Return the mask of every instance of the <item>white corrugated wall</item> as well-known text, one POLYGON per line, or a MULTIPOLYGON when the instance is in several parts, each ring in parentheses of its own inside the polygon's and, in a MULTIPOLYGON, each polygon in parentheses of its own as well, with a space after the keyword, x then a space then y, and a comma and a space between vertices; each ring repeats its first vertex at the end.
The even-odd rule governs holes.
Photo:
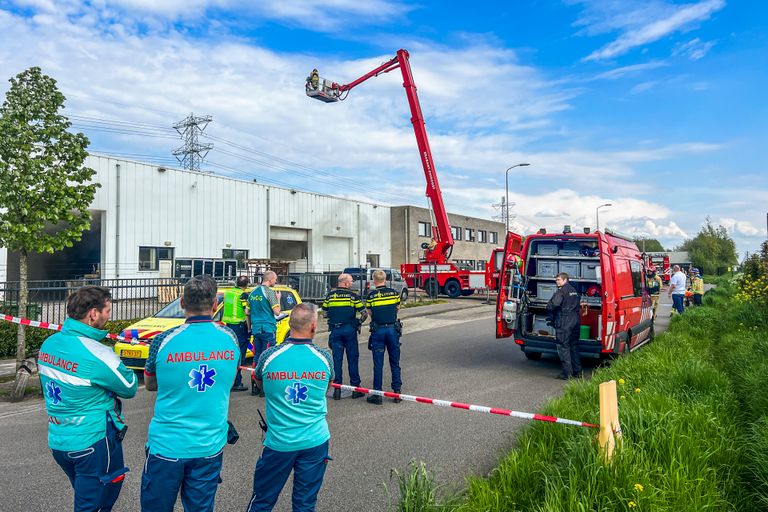
POLYGON ((269 258, 269 226, 302 229, 308 232, 308 267, 320 269, 329 261, 339 262, 338 255, 329 253, 338 247, 339 238, 349 240, 351 264, 364 263, 366 254, 379 254, 382 266, 390 266, 390 215, 388 207, 346 199, 273 187, 211 174, 171 169, 160 172, 157 165, 140 163, 98 155, 90 155, 85 163, 97 171, 96 179, 100 184, 91 209, 105 211, 102 232, 102 277, 110 278, 157 277, 158 271, 138 271, 139 246, 174 247, 174 257, 198 257, 221 258, 223 248, 247 249, 251 258, 269 258), (324 237, 332 237, 336 243, 325 249, 324 237), (119 216, 119 243, 116 220, 119 216), (117 204, 119 174, 119 209, 117 204))

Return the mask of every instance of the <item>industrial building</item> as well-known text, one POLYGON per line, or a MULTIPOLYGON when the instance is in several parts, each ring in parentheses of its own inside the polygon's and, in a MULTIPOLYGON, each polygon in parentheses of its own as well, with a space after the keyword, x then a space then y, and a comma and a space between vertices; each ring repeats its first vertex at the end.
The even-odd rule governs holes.
MULTIPOLYGON (((485 270, 485 265, 491 254, 492 249, 504 244, 505 230, 504 223, 457 214, 449 212, 448 217, 454 242, 451 259, 458 267, 470 270, 485 270)), ((429 209, 412 206, 397 206, 391 208, 391 233, 393 266, 399 267, 400 264, 417 262, 422 249, 422 244, 431 242, 433 221, 429 209)))
MULTIPOLYGON (((429 210, 411 206, 395 207, 284 188, 215 174, 176 169, 92 153, 84 164, 97 172, 93 180, 100 184, 91 207, 92 226, 73 247, 53 254, 30 254, 30 280, 73 279, 85 276, 112 279, 170 277, 178 273, 178 262, 194 259, 236 260, 240 272, 248 259, 289 260, 291 272, 338 271, 348 266, 397 267, 402 263, 418 261, 421 243, 430 239, 431 228, 429 210)), ((491 248, 503 242, 504 224, 452 214, 450 218, 456 241, 452 257, 457 264, 477 269, 489 257, 491 248)), ((0 247, 0 282, 18 280, 18 255, 0 247)))

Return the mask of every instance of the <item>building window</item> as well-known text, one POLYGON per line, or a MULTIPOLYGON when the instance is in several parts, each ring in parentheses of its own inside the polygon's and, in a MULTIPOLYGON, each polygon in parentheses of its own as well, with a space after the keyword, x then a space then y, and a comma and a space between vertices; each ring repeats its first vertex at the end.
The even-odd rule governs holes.
POLYGON ((222 249, 222 259, 235 259, 237 262, 237 269, 246 269, 249 251, 241 249, 222 249))
POLYGON ((431 225, 430 223, 424 222, 418 222, 418 236, 426 237, 430 237, 432 236, 431 225))
POLYGON ((498 233, 496 232, 489 232, 490 237, 489 242, 492 244, 498 244, 498 233))
POLYGON ((173 260, 174 256, 174 248, 170 247, 159 247, 139 246, 139 271, 155 271, 159 270, 159 260, 173 260))
POLYGON ((471 228, 465 228, 466 234, 466 236, 465 240, 471 242, 475 241, 475 230, 471 228))
POLYGON ((487 243, 487 231, 483 230, 478 230, 478 242, 481 243, 487 243))
POLYGON ((451 226, 451 230, 454 240, 459 241, 462 239, 462 229, 461 227, 451 226))

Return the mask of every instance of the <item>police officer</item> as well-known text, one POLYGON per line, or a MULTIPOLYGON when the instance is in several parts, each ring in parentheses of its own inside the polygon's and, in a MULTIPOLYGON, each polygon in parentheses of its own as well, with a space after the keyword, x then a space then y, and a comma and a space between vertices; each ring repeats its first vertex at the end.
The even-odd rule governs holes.
MULTIPOLYGON (((386 275, 383 270, 378 270, 372 273, 375 290, 371 290, 366 298, 366 304, 371 320, 371 334, 369 339, 368 348, 372 351, 374 368, 373 390, 382 390, 382 379, 384 356, 385 349, 388 353, 392 379, 391 384, 393 392, 400 393, 402 384, 401 380, 400 357, 400 339, 402 331, 402 324, 397 318, 400 302, 400 293, 385 285, 386 275)), ((375 395, 371 395, 366 398, 369 403, 382 405, 382 397, 375 395)), ((394 399, 395 403, 400 403, 401 399, 394 399)))
MULTIPOLYGON (((275 292, 272 288, 277 282, 277 274, 272 271, 266 271, 263 276, 261 285, 254 288, 248 297, 248 309, 246 313, 250 318, 253 341, 253 365, 255 366, 262 352, 268 348, 276 345, 276 316, 280 314, 280 292, 275 292)), ((258 387, 253 379, 251 393, 255 395, 264 396, 263 390, 258 387)))
MULTIPOLYGON (((358 294, 350 289, 354 278, 349 274, 343 273, 339 275, 337 288, 328 292, 325 297, 322 306, 327 318, 330 334, 329 343, 333 356, 335 378, 333 382, 339 384, 343 384, 343 358, 346 351, 351 386, 359 386, 361 381, 358 369, 359 352, 357 335, 359 326, 365 319, 367 315, 364 305, 358 294), (362 313, 362 317, 358 319, 358 313, 362 313)), ((332 398, 338 401, 341 397, 341 389, 335 387, 332 398)), ((359 398, 365 394, 354 390, 351 398, 359 398)))
MULTIPOLYGON (((233 331, 237 337, 240 349, 239 356, 239 367, 244 364, 250 336, 250 317, 244 313, 248 306, 248 293, 246 290, 250 281, 247 276, 238 276, 236 282, 236 287, 228 289, 224 292, 223 314, 222 319, 223 323, 233 331)), ((232 391, 244 391, 248 388, 242 384, 242 378, 241 371, 238 366, 237 373, 232 391)))
POLYGON ((256 464, 253 481, 253 492, 247 512, 263 512, 272 510, 289 476, 293 470, 292 510, 296 512, 314 512, 317 498, 330 457, 328 453, 330 434, 326 419, 327 409, 326 390, 334 377, 331 355, 312 343, 317 326, 317 309, 312 303, 302 303, 293 308, 289 322, 291 335, 280 345, 264 351, 257 364, 254 374, 259 387, 264 389, 266 396, 266 421, 267 427, 263 450, 256 464))
POLYGON ((138 382, 134 373, 123 365, 112 349, 98 342, 108 333, 103 328, 111 314, 111 299, 109 291, 103 287, 87 286, 78 289, 67 298, 67 316, 61 331, 47 338, 40 349, 38 360, 38 368, 48 416, 48 443, 57 464, 64 470, 74 490, 74 511, 111 511, 119 495, 126 471, 123 459, 122 441, 127 428, 123 419, 120 398, 130 398, 136 395, 138 382))
POLYGON ((578 377, 582 371, 578 346, 580 322, 580 302, 579 293, 569 282, 569 277, 567 273, 560 273, 554 278, 558 289, 549 300, 547 307, 556 335, 557 352, 561 361, 562 371, 556 378, 566 380, 572 377, 578 377))
POLYGON ((196 276, 185 284, 180 306, 185 310, 186 322, 155 337, 145 367, 145 383, 147 391, 157 391, 154 413, 149 426, 144 469, 141 488, 141 508, 143 512, 172 512, 179 492, 185 511, 205 512, 214 510, 214 503, 223 461, 223 448, 227 441, 228 425, 227 421, 230 391, 236 372, 239 359, 239 347, 237 338, 231 330, 214 322, 211 318, 216 309, 217 284, 210 276, 196 276))

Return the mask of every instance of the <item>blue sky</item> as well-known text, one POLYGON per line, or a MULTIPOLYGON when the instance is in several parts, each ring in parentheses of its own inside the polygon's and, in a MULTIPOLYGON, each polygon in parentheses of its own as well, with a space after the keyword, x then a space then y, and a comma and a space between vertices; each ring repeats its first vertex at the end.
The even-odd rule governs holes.
POLYGON ((206 160, 210 171, 287 186, 391 204, 424 204, 424 182, 400 79, 396 73, 378 77, 353 90, 346 102, 328 105, 308 99, 303 92, 304 77, 316 66, 324 77, 348 83, 390 57, 401 47, 408 49, 448 210, 489 218, 504 192, 504 169, 522 161, 532 165, 512 171, 510 189, 516 230, 594 225, 594 207, 608 201, 614 206, 601 210, 601 223, 632 234, 656 237, 670 248, 696 233, 707 215, 730 230, 741 252, 755 250, 764 238, 768 195, 768 171, 763 153, 768 125, 764 90, 768 90, 768 2, 723 0, 585 0, 490 2, 344 0, 235 2, 228 0, 100 0, 96 1, 0 0, 0 68, 5 79, 34 64, 58 80, 76 128, 88 134, 94 150, 171 165, 171 151, 182 143, 169 126, 192 112, 214 116, 206 131, 215 147, 206 160))

